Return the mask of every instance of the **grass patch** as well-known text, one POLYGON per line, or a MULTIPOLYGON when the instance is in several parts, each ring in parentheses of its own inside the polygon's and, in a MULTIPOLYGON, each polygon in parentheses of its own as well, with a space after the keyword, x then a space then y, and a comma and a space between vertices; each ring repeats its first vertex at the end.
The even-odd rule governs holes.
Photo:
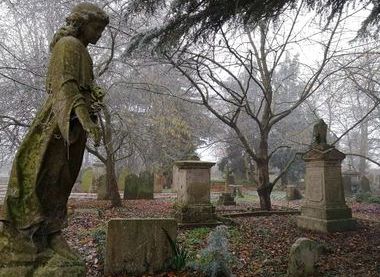
POLYGON ((93 173, 91 168, 86 168, 88 169, 85 169, 82 175, 81 182, 81 188, 83 191, 84 192, 89 192, 92 182, 92 177, 93 173))
POLYGON ((360 203, 375 203, 380 204, 380 197, 378 196, 372 195, 371 193, 367 192, 362 192, 364 193, 359 193, 355 195, 355 200, 360 203))

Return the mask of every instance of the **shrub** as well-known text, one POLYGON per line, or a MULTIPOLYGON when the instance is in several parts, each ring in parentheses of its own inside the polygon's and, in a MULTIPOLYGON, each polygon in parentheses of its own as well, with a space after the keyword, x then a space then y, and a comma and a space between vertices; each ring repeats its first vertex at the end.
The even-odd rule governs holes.
POLYGON ((194 269, 201 271, 208 276, 215 277, 228 276, 232 276, 230 268, 233 264, 235 260, 234 256, 229 252, 228 247, 228 234, 226 226, 218 226, 209 234, 207 242, 207 247, 201 251, 199 259, 195 261, 193 265, 194 269))
POLYGON ((380 204, 380 197, 378 196, 372 195, 371 193, 367 192, 360 192, 362 193, 357 193, 355 196, 355 200, 360 203, 362 202, 365 203, 376 203, 380 204))
POLYGON ((172 250, 173 255, 169 261, 170 267, 177 271, 184 269, 187 263, 188 257, 188 251, 187 251, 179 245, 177 241, 172 239, 168 233, 166 229, 162 228, 164 232, 172 250))

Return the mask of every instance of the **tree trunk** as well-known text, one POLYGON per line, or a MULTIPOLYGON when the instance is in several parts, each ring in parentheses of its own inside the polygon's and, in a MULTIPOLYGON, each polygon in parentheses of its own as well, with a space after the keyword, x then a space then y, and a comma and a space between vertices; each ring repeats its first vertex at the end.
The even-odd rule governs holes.
POLYGON ((118 188, 117 180, 115 172, 115 164, 113 160, 109 158, 106 163, 106 186, 107 192, 106 199, 111 200, 111 203, 113 207, 118 207, 122 206, 122 204, 118 188))
MULTIPOLYGON (((368 120, 365 120, 361 123, 360 128, 360 147, 359 151, 360 155, 367 156, 368 156, 368 120)), ((366 164, 366 159, 362 158, 360 158, 359 163, 359 171, 362 177, 363 176, 364 176, 366 172, 367 162, 366 164)))
POLYGON ((272 191, 273 186, 272 185, 269 181, 269 171, 268 160, 259 160, 257 163, 257 168, 258 176, 259 188, 258 186, 257 191, 260 201, 260 207, 262 210, 266 210, 270 211, 271 209, 271 202, 270 195, 272 191))
POLYGON ((118 207, 122 206, 122 204, 118 188, 117 180, 115 170, 115 166, 114 151, 112 141, 111 117, 111 116, 106 106, 103 110, 105 122, 104 131, 105 148, 107 157, 106 160, 106 176, 107 194, 106 199, 111 200, 112 206, 114 207, 118 207))

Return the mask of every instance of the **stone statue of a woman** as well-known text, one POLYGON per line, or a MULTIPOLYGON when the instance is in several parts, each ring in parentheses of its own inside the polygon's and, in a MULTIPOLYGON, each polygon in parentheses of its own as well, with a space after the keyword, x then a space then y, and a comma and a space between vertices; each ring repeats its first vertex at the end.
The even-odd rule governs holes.
POLYGON ((28 239, 38 249, 36 254, 47 250, 67 259, 78 259, 77 254, 70 249, 62 236, 61 231, 65 226, 67 211, 66 205, 71 191, 80 169, 86 142, 88 136, 92 137, 96 145, 100 142, 100 130, 97 124, 97 113, 104 95, 94 82, 93 67, 92 60, 87 50, 88 44, 96 44, 110 19, 104 11, 95 5, 88 3, 81 3, 74 7, 66 20, 66 25, 57 31, 50 45, 51 55, 47 75, 46 89, 49 97, 37 114, 16 155, 13 165, 4 204, 3 230, 10 229, 28 239))

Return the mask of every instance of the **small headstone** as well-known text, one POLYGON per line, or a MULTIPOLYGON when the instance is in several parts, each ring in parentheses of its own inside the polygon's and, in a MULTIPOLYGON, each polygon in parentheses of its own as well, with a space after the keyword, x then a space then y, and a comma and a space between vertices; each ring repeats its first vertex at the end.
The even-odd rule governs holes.
POLYGON ((347 198, 347 196, 351 196, 352 194, 352 187, 351 176, 345 175, 344 176, 343 174, 342 179, 344 190, 344 194, 347 198))
POLYGON ((118 184, 119 190, 124 190, 125 186, 125 178, 130 174, 130 170, 129 172, 128 168, 124 168, 120 170, 118 177, 118 184))
POLYGON ((292 185, 288 185, 287 188, 286 193, 287 191, 287 200, 289 200, 289 201, 302 199, 302 195, 301 193, 296 186, 292 185))
POLYGON ((361 176, 360 181, 360 192, 371 192, 370 186, 370 182, 368 178, 365 176, 361 176))
POLYGON ((100 176, 92 182, 97 189, 97 199, 100 200, 105 200, 107 197, 107 191, 106 180, 106 176, 105 174, 100 176))
POLYGON ((163 174, 155 173, 154 176, 154 192, 157 193, 161 193, 166 183, 166 178, 163 174))
POLYGON ((219 197, 217 204, 219 205, 223 205, 228 206, 236 205, 236 203, 232 194, 228 192, 223 192, 219 197))
POLYGON ((139 187, 138 188, 138 193, 137 195, 138 199, 152 199, 154 198, 153 194, 154 190, 154 178, 153 174, 148 171, 141 172, 139 177, 141 182, 139 187))
POLYGON ((298 277, 308 276, 315 273, 316 269, 315 270, 315 265, 319 257, 322 252, 323 247, 316 242, 307 238, 300 238, 291 246, 289 258, 287 275, 290 277, 298 277))
POLYGON ((152 274, 155 272, 165 270, 172 255, 172 250, 168 239, 163 229, 165 229, 172 240, 176 240, 177 224, 175 219, 111 219, 108 224, 104 271, 105 275, 122 274, 140 275, 146 273, 152 274))
POLYGON ((125 178, 124 199, 134 200, 137 199, 153 199, 153 177, 151 173, 147 172, 143 172, 138 176, 134 174, 130 174, 125 178))

